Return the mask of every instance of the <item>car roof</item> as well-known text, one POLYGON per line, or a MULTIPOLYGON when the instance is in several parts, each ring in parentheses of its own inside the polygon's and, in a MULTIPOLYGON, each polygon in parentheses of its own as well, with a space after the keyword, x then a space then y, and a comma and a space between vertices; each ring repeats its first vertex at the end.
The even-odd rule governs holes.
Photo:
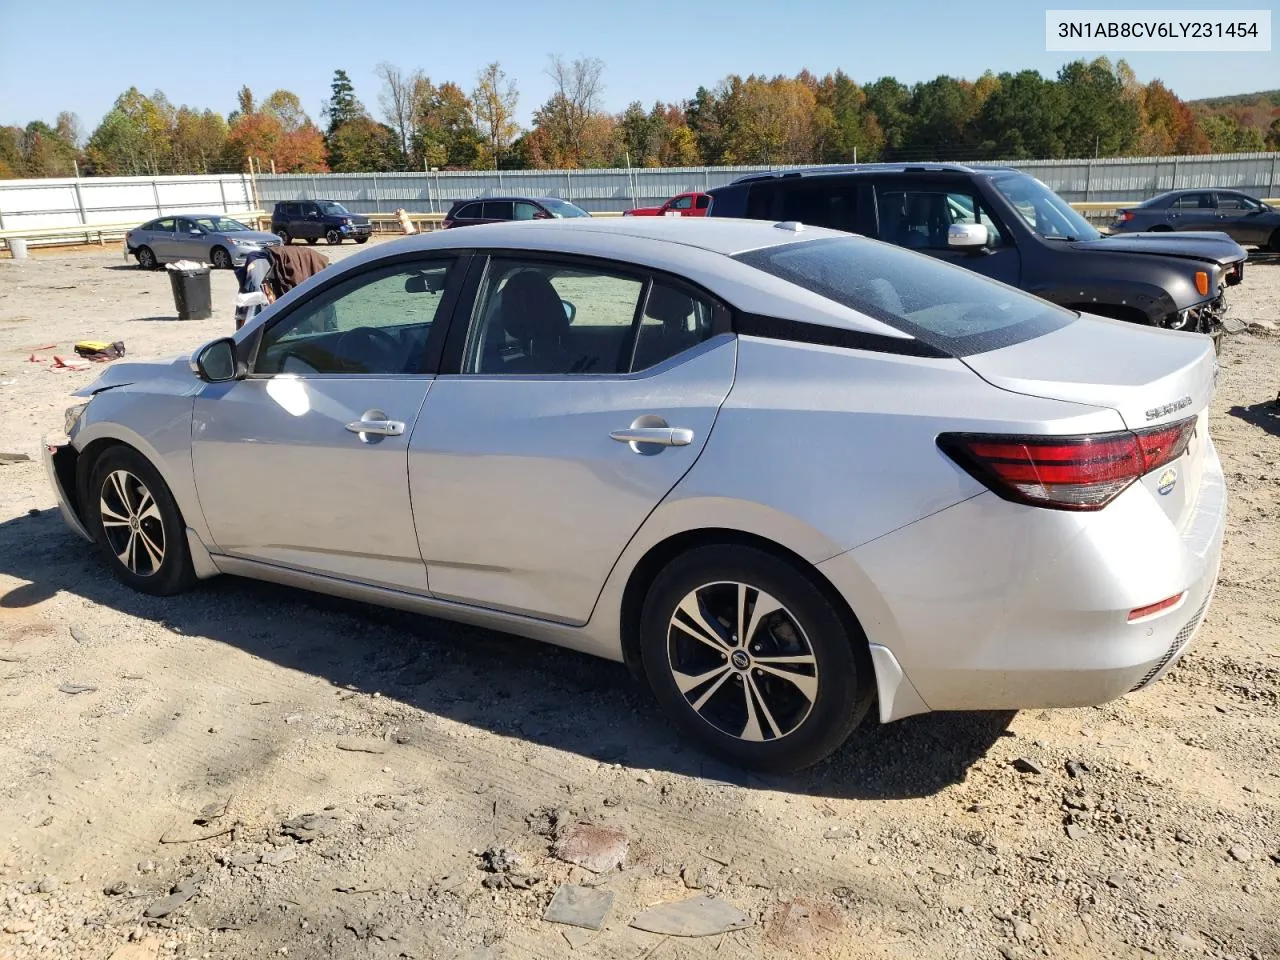
POLYGON ((733 180, 733 184, 804 177, 816 177, 836 175, 908 174, 938 174, 983 175, 999 172, 1017 172, 1016 168, 999 165, 972 166, 954 163, 904 162, 900 163, 879 163, 832 165, 782 170, 747 175, 733 180))
POLYGON ((551 201, 569 203, 574 203, 563 198, 547 196, 513 195, 490 195, 486 196, 480 196, 454 201, 454 205, 466 203, 489 201, 515 201, 546 202, 551 201))

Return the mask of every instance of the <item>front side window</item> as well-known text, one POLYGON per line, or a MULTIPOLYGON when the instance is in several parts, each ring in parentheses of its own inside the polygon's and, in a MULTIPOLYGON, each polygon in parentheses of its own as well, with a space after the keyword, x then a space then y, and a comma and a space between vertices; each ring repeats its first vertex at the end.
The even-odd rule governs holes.
POLYGON ((538 209, 535 205, 526 201, 517 201, 515 205, 514 219, 519 220, 531 220, 537 218, 538 209))
POLYGON ((196 223, 202 228, 210 232, 225 233, 247 231, 249 228, 240 222, 228 217, 203 217, 197 219, 196 223))
POLYGON ((195 228, 195 224, 191 220, 184 218, 179 218, 177 221, 177 232, 180 234, 186 234, 192 232, 195 228))
POLYGON ((1263 205, 1259 202, 1240 194, 1218 194, 1217 201, 1218 209, 1234 212, 1250 212, 1263 209, 1263 205))
POLYGON ((692 208, 692 196, 682 196, 670 202, 669 209, 676 210, 686 210, 692 208))
POLYGON ((427 339, 438 313, 453 264, 452 258, 404 263, 373 270, 313 296, 264 331, 254 367, 257 374, 409 374, 421 371, 427 339))
POLYGON ((1077 315, 1036 297, 935 258, 915 256, 904 250, 861 238, 849 237, 803 241, 737 254, 734 259, 876 319, 954 356, 964 356, 1032 339, 1071 323, 1077 315))
POLYGON ((1024 174, 1012 173, 991 176, 991 181, 995 188, 1012 206, 1025 223, 1038 235, 1049 240, 1067 241, 1099 239, 1102 235, 1066 202, 1041 182, 1024 174))
POLYGON ((541 201, 551 215, 555 218, 566 218, 589 217, 589 213, 572 203, 555 198, 546 198, 541 201))
POLYGON ((880 186, 877 192, 881 239, 910 249, 949 250, 948 229, 953 224, 981 224, 987 228, 989 247, 1002 246, 1003 237, 994 220, 971 192, 944 188, 906 189, 880 186))

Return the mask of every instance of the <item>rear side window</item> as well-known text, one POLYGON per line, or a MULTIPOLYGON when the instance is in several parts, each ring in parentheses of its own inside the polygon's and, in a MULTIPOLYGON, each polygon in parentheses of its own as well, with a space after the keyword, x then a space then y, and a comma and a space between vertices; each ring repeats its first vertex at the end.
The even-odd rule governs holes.
POLYGON ((465 205, 454 214, 454 219, 481 219, 481 204, 477 203, 471 203, 465 205))
POLYGON ((497 220, 510 220, 514 218, 513 205, 512 201, 508 200, 506 201, 485 201, 483 205, 483 218, 497 220))
POLYGON ((1075 320, 1075 313, 948 263, 859 237, 811 240, 765 248, 737 255, 734 259, 876 319, 950 355, 959 357, 989 351, 1044 335, 1075 320))
POLYGON ((1199 209, 1214 208, 1213 196, 1209 193, 1191 193, 1184 194, 1177 199, 1173 205, 1177 209, 1199 209))
POLYGON ((789 182, 768 181, 752 185, 748 196, 746 216, 751 219, 782 221, 792 221, 839 230, 852 231, 856 229, 857 197, 857 182, 851 179, 834 177, 817 177, 793 180, 789 182))

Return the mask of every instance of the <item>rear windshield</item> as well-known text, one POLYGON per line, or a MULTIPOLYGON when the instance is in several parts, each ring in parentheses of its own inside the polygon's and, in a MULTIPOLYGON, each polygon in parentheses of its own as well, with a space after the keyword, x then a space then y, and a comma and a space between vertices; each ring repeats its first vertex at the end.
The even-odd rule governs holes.
POLYGON ((734 259, 878 320, 956 357, 988 351, 1038 337, 1066 325, 1077 317, 1074 313, 1016 289, 924 255, 856 236, 813 240, 765 248, 736 255, 734 259))

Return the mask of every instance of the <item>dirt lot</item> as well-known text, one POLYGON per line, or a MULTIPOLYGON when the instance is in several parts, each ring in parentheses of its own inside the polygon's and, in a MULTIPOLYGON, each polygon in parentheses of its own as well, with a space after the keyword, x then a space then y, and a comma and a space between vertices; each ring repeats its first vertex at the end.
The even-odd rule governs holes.
MULTIPOLYGON (((936 715, 865 728, 833 762, 799 777, 767 780, 725 769, 683 746, 621 667, 520 640, 222 577, 176 599, 146 598, 116 585, 91 549, 63 528, 38 459, 41 432, 59 425, 67 394, 98 373, 50 369, 78 338, 125 340, 131 357, 171 356, 231 327, 232 276, 214 275, 215 320, 176 323, 166 277, 125 267, 117 252, 44 253, 24 263, 0 260, 0 452, 29 454, 31 462, 0 463, 0 957, 542 957, 655 958, 804 955, 849 958, 1280 957, 1280 415, 1268 405, 1280 387, 1280 338, 1258 329, 1228 337, 1212 424, 1233 492, 1219 594, 1194 648, 1173 674, 1147 691, 1099 708, 1011 715, 936 715), (708 893, 747 914, 746 928, 701 939, 666 938, 628 926, 645 907, 708 893), (618 830, 629 841, 622 867, 597 874, 550 857, 551 835, 580 821, 618 830), (544 922, 550 896, 566 880, 615 894, 601 932, 544 922)), ((1232 298, 1235 317, 1280 320, 1280 265, 1256 265, 1232 298)))

